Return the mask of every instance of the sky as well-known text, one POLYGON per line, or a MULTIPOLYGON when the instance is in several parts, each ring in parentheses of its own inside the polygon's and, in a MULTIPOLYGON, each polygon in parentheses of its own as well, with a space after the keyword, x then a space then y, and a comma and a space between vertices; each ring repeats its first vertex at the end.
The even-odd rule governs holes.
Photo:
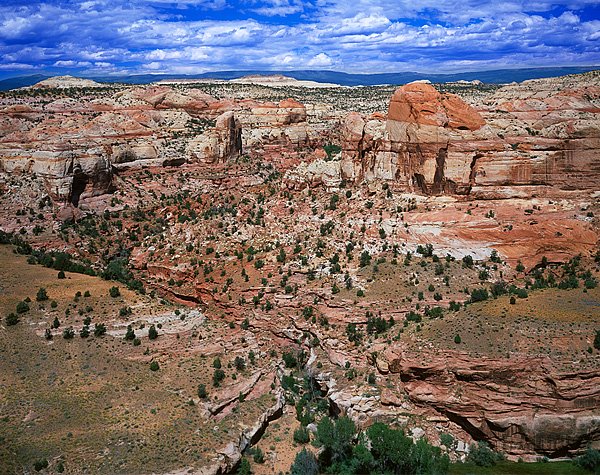
POLYGON ((412 71, 440 73, 510 68, 556 66, 587 66, 600 64, 600 2, 593 0, 554 1, 550 0, 442 0, 181 0, 177 2, 158 0, 46 0, 2 0, 0 4, 0 76, 46 73, 97 76, 156 73, 189 74, 228 70, 268 70, 321 69, 357 73, 374 73, 412 71))

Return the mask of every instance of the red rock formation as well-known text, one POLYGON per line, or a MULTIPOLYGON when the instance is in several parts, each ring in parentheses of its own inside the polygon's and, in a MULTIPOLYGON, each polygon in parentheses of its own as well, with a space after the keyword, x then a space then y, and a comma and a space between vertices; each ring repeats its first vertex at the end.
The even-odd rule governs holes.
POLYGON ((173 165, 180 165, 188 161, 211 163, 223 162, 239 157, 243 144, 248 147, 261 147, 275 144, 279 147, 305 145, 308 140, 306 108, 290 98, 279 103, 262 103, 251 100, 217 100, 197 89, 180 90, 169 86, 154 86, 128 88, 97 99, 81 98, 60 98, 48 103, 14 104, 0 109, 0 171, 12 173, 35 173, 45 178, 49 194, 58 202, 78 204, 81 199, 112 191, 114 183, 112 172, 133 167, 173 165))
POLYGON ((388 119, 393 121, 459 129, 477 130, 486 123, 475 110, 454 94, 440 94, 431 84, 419 83, 411 83, 397 89, 391 99, 389 108, 388 119))
POLYGON ((496 448, 515 457, 534 452, 554 457, 566 456, 600 432, 600 416, 596 410, 600 405, 600 373, 596 371, 583 371, 576 373, 562 373, 556 370, 550 358, 535 358, 513 357, 509 360, 482 358, 474 359, 463 353, 452 351, 420 355, 418 359, 395 348, 388 348, 378 359, 377 364, 381 371, 399 374, 402 384, 402 388, 413 403, 434 411, 460 426, 474 438, 488 440, 496 448))
MULTIPOLYGON (((349 114, 343 122, 341 137, 343 151, 342 166, 343 178, 352 181, 379 179, 389 180, 408 190, 431 194, 467 194, 480 198, 531 197, 532 187, 552 186, 562 190, 584 189, 594 190, 600 178, 598 152, 600 148, 600 110, 590 99, 600 97, 600 87, 576 88, 565 78, 563 91, 550 80, 533 81, 500 89, 490 101, 486 110, 477 111, 455 95, 438 93, 431 85, 420 83, 409 84, 398 89, 391 98, 384 134, 380 133, 383 122, 372 119, 367 122, 356 113, 349 114)), ((537 194, 546 192, 541 187, 537 194)))

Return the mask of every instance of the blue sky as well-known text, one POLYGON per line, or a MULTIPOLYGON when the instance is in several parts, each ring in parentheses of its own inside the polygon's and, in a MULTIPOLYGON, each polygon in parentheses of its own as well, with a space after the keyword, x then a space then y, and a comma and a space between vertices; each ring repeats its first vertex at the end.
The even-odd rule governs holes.
POLYGON ((490 2, 477 0, 309 0, 181 0, 177 2, 158 0, 52 0, 44 1, 2 0, 0 7, 0 76, 46 72, 103 76, 145 73, 169 73, 192 74, 218 70, 267 70, 322 69, 362 73, 412 71, 433 72, 451 72, 520 67, 600 65, 600 5, 597 0, 577 0, 558 3, 550 0, 498 0, 490 2))

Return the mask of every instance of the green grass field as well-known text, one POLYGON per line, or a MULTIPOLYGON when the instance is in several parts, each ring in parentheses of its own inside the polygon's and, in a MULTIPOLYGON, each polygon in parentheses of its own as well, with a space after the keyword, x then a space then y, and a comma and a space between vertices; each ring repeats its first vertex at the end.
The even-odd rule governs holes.
POLYGON ((449 475, 494 475, 498 474, 511 475, 588 475, 592 472, 587 471, 568 461, 563 462, 545 462, 525 463, 503 462, 491 467, 482 467, 472 464, 455 463, 450 466, 449 475))

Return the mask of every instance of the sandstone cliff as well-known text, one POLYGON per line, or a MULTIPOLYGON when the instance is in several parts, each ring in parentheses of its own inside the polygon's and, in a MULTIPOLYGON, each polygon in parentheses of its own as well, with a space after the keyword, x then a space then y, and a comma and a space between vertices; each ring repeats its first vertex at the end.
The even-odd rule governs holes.
POLYGON ((592 85, 578 87, 567 79, 563 79, 561 89, 555 80, 542 80, 504 87, 476 110, 454 94, 440 93, 430 84, 413 83, 399 88, 391 98, 387 119, 379 116, 364 118, 355 113, 349 114, 342 123, 341 142, 343 150, 341 170, 343 179, 353 182, 378 179, 390 181, 404 189, 426 194, 467 194, 477 198, 525 197, 545 193, 547 187, 563 190, 595 190, 600 180, 598 150, 600 146, 600 109, 596 103, 600 95, 597 78, 593 77, 592 85))

